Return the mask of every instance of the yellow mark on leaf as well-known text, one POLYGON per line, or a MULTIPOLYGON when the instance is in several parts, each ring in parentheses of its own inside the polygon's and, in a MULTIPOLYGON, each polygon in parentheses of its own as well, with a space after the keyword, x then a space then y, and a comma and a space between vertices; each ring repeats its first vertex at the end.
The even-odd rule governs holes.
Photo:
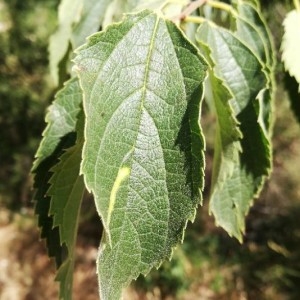
POLYGON ((112 188, 110 196, 110 200, 109 204, 107 222, 107 228, 109 225, 110 221, 113 210, 115 205, 117 193, 123 181, 129 176, 130 172, 130 168, 128 167, 124 167, 120 169, 119 169, 118 173, 112 188))

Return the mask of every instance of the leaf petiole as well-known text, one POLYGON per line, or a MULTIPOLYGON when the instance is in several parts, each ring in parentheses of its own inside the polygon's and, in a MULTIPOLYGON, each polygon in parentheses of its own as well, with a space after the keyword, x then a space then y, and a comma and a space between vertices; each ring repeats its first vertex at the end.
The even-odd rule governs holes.
POLYGON ((219 1, 209 0, 207 0, 206 3, 208 5, 214 8, 223 10, 233 15, 234 16, 238 16, 238 14, 236 10, 230 5, 219 1))
POLYGON ((183 22, 187 23, 188 22, 197 24, 201 24, 206 21, 208 21, 208 20, 202 17, 198 16, 188 16, 184 18, 183 22))

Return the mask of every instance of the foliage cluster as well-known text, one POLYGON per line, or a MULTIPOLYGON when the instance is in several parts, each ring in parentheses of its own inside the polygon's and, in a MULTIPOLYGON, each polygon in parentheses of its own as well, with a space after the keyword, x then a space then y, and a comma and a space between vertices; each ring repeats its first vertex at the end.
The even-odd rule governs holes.
MULTIPOLYGON (((59 268, 57 277, 61 284, 61 298, 70 298, 75 244, 81 200, 86 189, 93 194, 98 212, 105 228, 99 251, 98 270, 101 299, 116 299, 120 297, 122 288, 141 273, 145 274, 169 257, 177 243, 181 241, 188 220, 193 220, 196 208, 202 201, 205 141, 199 122, 203 98, 216 118, 213 169, 210 202, 210 210, 219 226, 241 241, 245 228, 245 217, 271 171, 272 165, 272 137, 275 87, 274 73, 276 60, 271 35, 262 15, 257 1, 234 1, 230 4, 217 1, 82 1, 64 1, 60 4, 58 29, 50 41, 50 66, 55 82, 60 85, 70 71, 72 77, 57 94, 46 118, 48 125, 36 156, 34 167, 36 194, 36 208, 43 237, 47 238, 50 255, 55 257, 59 268), (101 32, 90 36, 85 45, 83 39, 100 28, 101 32), (122 13, 133 12, 122 19, 122 13)), ((298 47, 290 37, 290 28, 294 29, 298 23, 288 17, 283 45, 284 61, 292 76, 298 79, 297 69, 291 68, 291 62, 296 56, 288 51, 298 47)), ((294 13, 298 19, 297 4, 294 13)))

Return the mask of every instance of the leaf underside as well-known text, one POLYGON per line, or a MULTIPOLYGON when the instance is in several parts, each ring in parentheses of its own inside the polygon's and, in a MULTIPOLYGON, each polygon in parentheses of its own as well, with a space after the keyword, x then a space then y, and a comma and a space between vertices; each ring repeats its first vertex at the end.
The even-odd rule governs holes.
POLYGON ((75 61, 84 95, 85 129, 85 141, 81 168, 87 188, 94 194, 97 209, 102 219, 106 234, 105 239, 101 242, 98 261, 98 271, 101 299, 118 299, 121 295, 122 288, 139 275, 148 273, 153 266, 158 267, 164 259, 169 258, 173 247, 182 240, 183 234, 187 221, 194 218, 195 210, 201 199, 201 190, 203 186, 203 155, 204 143, 199 123, 200 103, 202 96, 202 85, 206 72, 206 65, 196 49, 185 38, 172 22, 167 21, 148 11, 144 11, 136 15, 128 15, 121 23, 110 26, 103 32, 90 37, 87 44, 79 50, 75 61))

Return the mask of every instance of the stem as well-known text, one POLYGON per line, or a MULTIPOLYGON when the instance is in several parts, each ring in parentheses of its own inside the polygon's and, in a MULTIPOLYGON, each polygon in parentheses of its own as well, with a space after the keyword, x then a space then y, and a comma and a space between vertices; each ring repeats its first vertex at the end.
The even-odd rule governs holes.
POLYGON ((293 0, 294 5, 297 11, 299 12, 300 10, 300 5, 299 0, 293 0))
MULTIPOLYGON (((179 15, 173 18, 173 21, 179 20, 181 21, 194 23, 199 24, 203 23, 205 19, 201 17, 193 16, 191 16, 192 13, 201 6, 205 4, 206 4, 214 8, 223 10, 231 14, 236 17, 237 13, 235 9, 230 5, 219 1, 209 0, 198 0, 191 2, 183 12, 179 15)), ((299 0, 294 0, 299 6, 299 0)))
POLYGON ((197 9, 201 6, 207 2, 207 0, 197 0, 192 2, 191 2, 181 14, 173 18, 173 20, 184 20, 190 15, 197 9))
POLYGON ((204 22, 208 20, 204 18, 199 16, 187 16, 182 20, 185 22, 189 22, 197 24, 202 24, 204 22))
MULTIPOLYGON (((211 7, 223 10, 235 16, 237 15, 237 12, 235 10, 231 5, 218 1, 211 0, 207 0, 206 3, 206 4, 211 6, 211 7)), ((296 1, 298 0, 294 0, 296 1)))

